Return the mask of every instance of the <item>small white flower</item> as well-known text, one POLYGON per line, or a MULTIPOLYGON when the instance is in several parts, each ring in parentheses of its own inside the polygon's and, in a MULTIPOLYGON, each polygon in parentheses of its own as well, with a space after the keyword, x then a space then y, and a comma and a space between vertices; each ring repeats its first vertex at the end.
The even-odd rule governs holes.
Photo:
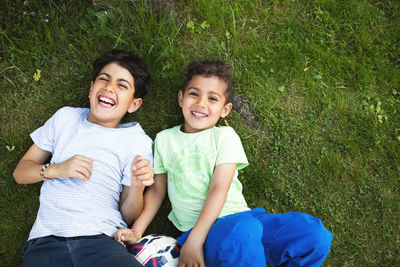
POLYGON ((11 147, 7 145, 5 146, 8 151, 10 152, 14 150, 15 148, 15 147, 13 144, 11 147))

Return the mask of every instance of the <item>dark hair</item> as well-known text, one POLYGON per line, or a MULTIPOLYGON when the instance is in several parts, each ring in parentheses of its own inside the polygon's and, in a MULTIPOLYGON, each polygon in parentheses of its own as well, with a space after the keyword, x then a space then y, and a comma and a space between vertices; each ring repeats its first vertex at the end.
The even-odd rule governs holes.
POLYGON ((231 75, 231 69, 221 60, 201 60, 197 61, 191 63, 188 67, 185 81, 183 91, 185 90, 188 84, 193 77, 199 75, 199 76, 210 77, 215 76, 225 82, 227 87, 224 94, 226 99, 226 103, 232 103, 232 83, 233 83, 231 75))
POLYGON ((142 98, 147 94, 147 90, 146 86, 149 80, 150 80, 150 76, 144 64, 139 58, 139 57, 132 52, 120 50, 112 50, 107 52, 95 60, 93 64, 93 81, 96 79, 102 69, 107 65, 114 62, 126 69, 130 72, 134 79, 134 85, 135 89, 134 96, 136 98, 142 98))

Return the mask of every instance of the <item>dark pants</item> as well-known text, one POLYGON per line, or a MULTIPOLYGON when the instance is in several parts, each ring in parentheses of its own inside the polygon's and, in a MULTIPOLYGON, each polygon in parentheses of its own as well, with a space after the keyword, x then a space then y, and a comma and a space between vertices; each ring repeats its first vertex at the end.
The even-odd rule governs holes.
MULTIPOLYGON (((204 255, 206 266, 219 267, 225 267, 229 266, 242 267, 253 266, 262 267, 271 264, 275 266, 301 266, 314 267, 322 265, 329 252, 333 236, 322 224, 319 219, 307 214, 294 212, 282 214, 267 214, 263 208, 257 208, 253 210, 230 215, 217 219, 209 233, 204 246, 204 255)), ((182 246, 185 242, 191 230, 189 230, 181 235, 177 240, 182 246)))
POLYGON ((49 236, 38 238, 25 242, 23 246, 24 258, 23 267, 47 267, 45 266, 53 267, 55 266, 60 267, 69 266, 79 267, 94 266, 99 267, 103 266, 106 267, 117 266, 121 267, 142 266, 136 259, 134 255, 130 254, 126 248, 108 236, 103 235, 74 237, 68 238, 53 236, 49 236))

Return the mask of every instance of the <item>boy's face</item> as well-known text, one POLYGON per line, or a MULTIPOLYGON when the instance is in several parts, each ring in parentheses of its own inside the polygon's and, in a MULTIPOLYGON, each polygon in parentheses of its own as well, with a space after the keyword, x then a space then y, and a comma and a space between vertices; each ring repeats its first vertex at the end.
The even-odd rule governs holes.
POLYGON ((142 102, 142 98, 134 98, 134 94, 135 90, 134 85, 134 78, 128 70, 115 63, 110 63, 104 67, 94 81, 91 82, 91 87, 89 92, 90 106, 90 113, 88 117, 88 121, 98 124, 104 127, 112 128, 116 128, 122 118, 127 112, 131 113, 137 110, 140 106, 142 102))
POLYGON ((179 104, 182 109, 185 121, 184 131, 188 133, 194 133, 214 127, 220 118, 226 117, 229 113, 232 107, 232 103, 225 104, 226 98, 224 93, 227 88, 227 86, 225 82, 214 76, 210 77, 206 77, 197 75, 192 78, 187 85, 185 92, 179 91, 179 104))

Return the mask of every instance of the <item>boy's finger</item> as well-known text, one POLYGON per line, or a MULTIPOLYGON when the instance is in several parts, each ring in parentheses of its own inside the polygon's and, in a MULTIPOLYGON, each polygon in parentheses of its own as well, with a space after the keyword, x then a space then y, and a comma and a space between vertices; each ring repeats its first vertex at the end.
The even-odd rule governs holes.
POLYGON ((142 185, 146 186, 150 186, 154 184, 154 180, 145 180, 147 181, 142 181, 142 185))
POLYGON ((142 185, 146 186, 150 186, 154 183, 154 179, 144 179, 146 180, 141 180, 138 182, 142 185))
POLYGON ((91 176, 91 169, 87 169, 87 168, 83 166, 78 166, 80 167, 76 169, 76 173, 77 172, 81 174, 87 179, 89 179, 91 176))
POLYGON ((88 179, 85 175, 80 172, 76 171, 75 171, 72 176, 73 177, 83 181, 87 181, 88 179))
POLYGON ((153 174, 153 168, 150 166, 145 166, 147 167, 143 167, 139 169, 133 170, 132 169, 132 174, 135 176, 144 175, 148 174, 152 176, 153 174))
POLYGON ((149 173, 145 173, 145 174, 134 175, 136 180, 141 181, 153 180, 153 175, 149 173))
POLYGON ((91 176, 91 170, 89 170, 83 167, 80 168, 75 170, 75 171, 80 174, 85 178, 83 179, 89 180, 91 176))
POLYGON ((136 164, 140 161, 142 160, 142 156, 140 155, 136 155, 131 164, 131 170, 135 170, 136 168, 136 164))
POLYGON ((141 158, 140 160, 135 163, 136 170, 137 169, 139 169, 144 168, 150 166, 151 166, 151 164, 149 160, 144 158, 141 158))
POLYGON ((136 160, 132 161, 131 168, 132 171, 138 170, 147 167, 151 167, 151 163, 148 159, 142 158, 144 157, 138 156, 141 157, 136 160))
POLYGON ((80 155, 76 155, 75 157, 80 160, 84 161, 88 163, 92 163, 94 160, 94 159, 84 156, 80 155))

